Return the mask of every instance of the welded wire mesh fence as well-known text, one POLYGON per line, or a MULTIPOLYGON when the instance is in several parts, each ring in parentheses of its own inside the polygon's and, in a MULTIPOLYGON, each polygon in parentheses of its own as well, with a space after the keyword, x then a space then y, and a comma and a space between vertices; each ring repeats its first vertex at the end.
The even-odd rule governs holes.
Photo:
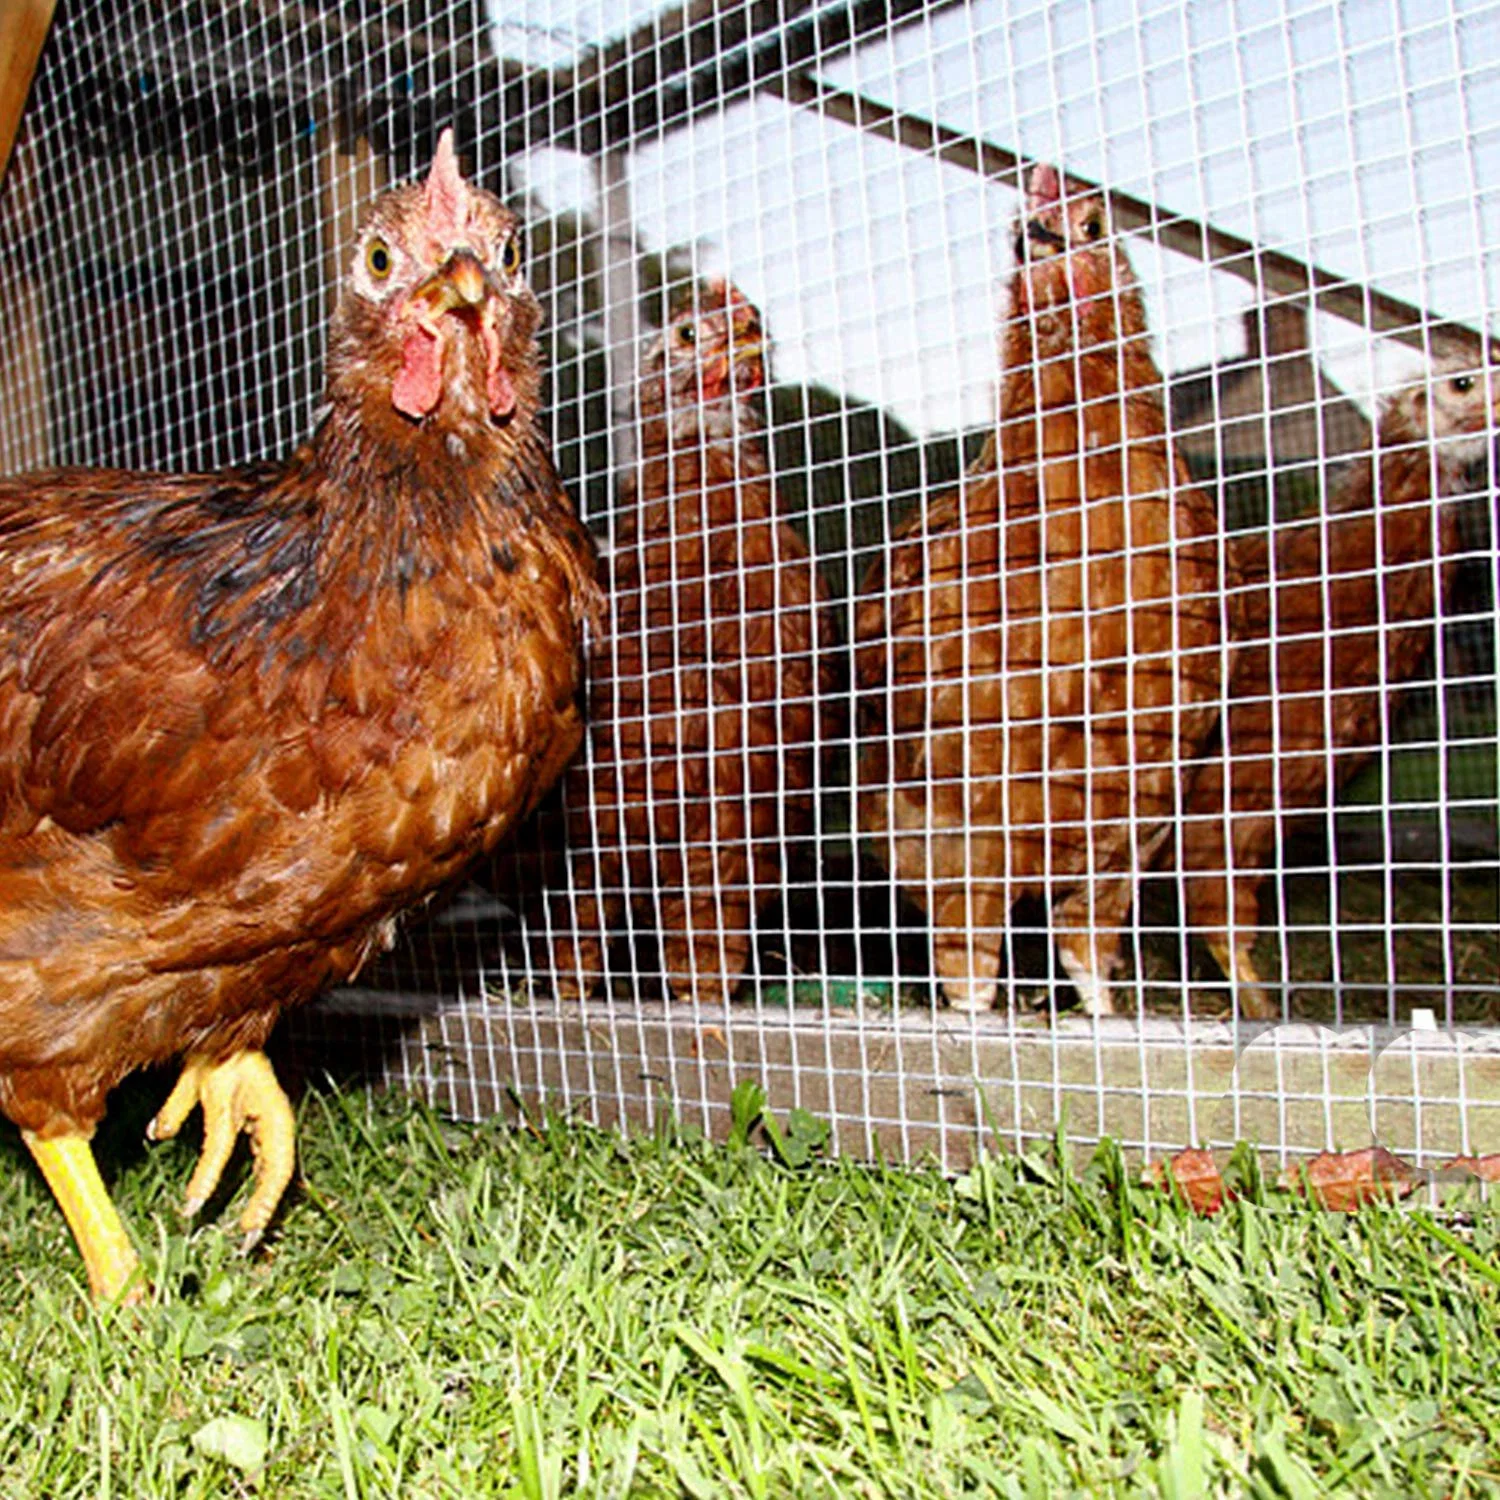
POLYGON ((447 123, 470 170, 526 218, 529 276, 544 304, 550 417, 559 469, 607 555, 612 627, 596 639, 586 755, 518 843, 406 928, 400 947, 295 1031, 464 1110, 505 1108, 512 1089, 606 1120, 671 1112, 714 1126, 735 1080, 753 1074, 833 1120, 841 1147, 963 1155, 983 1131, 1110 1133, 1143 1148, 1251 1134, 1285 1152, 1392 1132, 1428 1156, 1483 1147, 1500 1091, 1500 820, 1497 797, 1494 334, 1500 274, 1500 6, 921 3, 740 5, 61 6, 0 200, 3 469, 70 463, 204 469, 287 451, 314 419, 326 319, 363 200, 424 166, 447 123))

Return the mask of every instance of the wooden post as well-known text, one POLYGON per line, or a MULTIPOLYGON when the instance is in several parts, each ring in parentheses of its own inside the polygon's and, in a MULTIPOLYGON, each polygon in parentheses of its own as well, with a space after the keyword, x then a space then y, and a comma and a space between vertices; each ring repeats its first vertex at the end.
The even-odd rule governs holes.
MULTIPOLYGON (((18 263, 3 293, 4 319, 12 332, 0 357, 0 409, 5 415, 4 433, 0 437, 0 472, 12 473, 46 466, 52 459, 42 285, 18 263)), ((38 61, 52 18, 55 0, 0 0, 0 177, 6 182, 6 214, 14 228, 34 210, 33 185, 26 177, 26 159, 14 150, 38 61), (17 171, 8 171, 14 159, 17 171)))
POLYGON ((51 24, 55 0, 0 0, 0 179, 8 165, 41 50, 51 24))
MULTIPOLYGON (((49 419, 43 291, 37 279, 18 267, 3 294, 4 318, 11 331, 0 359, 0 411, 5 414, 4 432, 0 436, 0 472, 12 473, 45 466, 53 460, 49 419)), ((23 180, 22 168, 9 175, 13 152, 38 61, 52 18, 55 0, 0 0, 0 180, 6 180, 6 212, 13 222, 24 218, 34 206, 31 200, 32 184, 23 180)))
POLYGON ((376 1068, 462 1119, 550 1108, 603 1126, 651 1130, 664 1118, 694 1125, 721 1139, 728 1133, 734 1087, 745 1079, 761 1083, 774 1110, 803 1107, 833 1125, 833 1149, 862 1158, 913 1162, 933 1157, 950 1173, 968 1169, 980 1148, 1018 1150, 1054 1138, 1060 1120, 1080 1156, 1104 1136, 1119 1141, 1132 1161, 1189 1147, 1258 1143, 1268 1163, 1379 1143, 1427 1169, 1460 1154, 1487 1154, 1500 1142, 1500 1040, 1494 1030, 1423 1030, 1375 1025, 1324 1027, 1308 1021, 1248 1028, 1207 1019, 1030 1017, 1000 1011, 971 1017, 948 1011, 774 1012, 743 1004, 696 1018, 688 1005, 520 1003, 350 990, 288 1017, 300 1047, 349 1068, 376 1068))
POLYGON ((5 418, 0 436, 0 473, 11 474, 47 467, 54 461, 48 397, 49 389, 43 291, 35 278, 23 271, 0 294, 0 316, 12 332, 0 354, 0 411, 5 418))
POLYGON ((610 469, 616 475, 633 467, 636 458, 634 401, 637 349, 639 340, 635 234, 632 223, 627 151, 614 147, 601 153, 594 161, 603 244, 603 314, 610 409, 610 469))
POLYGON ((367 137, 360 135, 342 140, 335 122, 329 121, 326 126, 326 142, 319 161, 323 195, 323 246, 326 284, 329 290, 329 313, 337 296, 337 290, 345 274, 363 208, 388 185, 389 173, 385 159, 375 151, 367 137))

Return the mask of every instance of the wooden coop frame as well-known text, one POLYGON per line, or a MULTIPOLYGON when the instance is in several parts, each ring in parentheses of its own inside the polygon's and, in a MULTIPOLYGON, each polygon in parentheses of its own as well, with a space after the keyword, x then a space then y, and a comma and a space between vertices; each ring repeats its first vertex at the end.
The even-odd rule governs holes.
MULTIPOLYGON (((1018 1146, 1063 1126, 1082 1143, 1109 1136, 1141 1154, 1251 1138, 1281 1158, 1375 1141, 1422 1164, 1500 1148, 1500 1031, 1439 1025, 1423 1005, 1408 1024, 1254 1026, 1198 1017, 1037 1017, 881 1010, 858 990, 848 1007, 665 1004, 649 1000, 576 1002, 489 997, 481 967, 478 984, 437 995, 368 981, 289 1019, 289 1045, 303 1059, 408 1088, 465 1117, 546 1106, 608 1125, 654 1125, 669 1117, 722 1133, 736 1083, 760 1081, 773 1108, 802 1107, 830 1121, 836 1150, 909 1160, 927 1154, 956 1170, 987 1140, 1018 1146)), ((176 47, 169 20, 155 33, 158 66, 211 87, 223 82, 212 60, 250 32, 287 64, 271 91, 279 107, 317 133, 325 282, 331 283, 361 200, 416 162, 388 136, 392 121, 369 107, 379 77, 412 79, 414 108, 400 115, 424 137, 441 121, 420 109, 463 113, 460 134, 484 142, 484 160, 502 162, 542 141, 591 161, 599 209, 613 468, 629 458, 631 365, 639 336, 628 157, 633 145, 760 94, 993 181, 1016 186, 1033 163, 1023 152, 831 84, 820 73, 833 61, 956 7, 957 0, 777 0, 704 0, 671 8, 566 66, 540 67, 489 53, 478 9, 445 7, 446 29, 429 31, 330 5, 210 2, 185 11, 176 47), (331 72, 311 69, 312 54, 338 60, 331 72), (213 45, 188 41, 189 27, 201 27, 213 45)), ((1110 188, 1115 224, 1252 285, 1260 307, 1302 319, 1317 311, 1424 349, 1439 336, 1482 357, 1480 330, 1435 319, 1420 307, 1288 254, 1110 188)), ((10 458, 30 467, 54 457, 46 379, 36 376, 37 316, 0 366, 0 394, 16 437, 10 458)), ((1264 377, 1247 419, 1277 417, 1274 382, 1264 377)), ((1495 820, 1479 816, 1472 835, 1494 855, 1495 820)))

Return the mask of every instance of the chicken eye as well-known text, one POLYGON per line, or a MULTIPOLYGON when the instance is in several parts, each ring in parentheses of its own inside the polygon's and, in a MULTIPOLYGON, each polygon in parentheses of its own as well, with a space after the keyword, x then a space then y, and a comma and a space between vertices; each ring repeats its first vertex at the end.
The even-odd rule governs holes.
POLYGON ((678 334, 679 341, 685 345, 690 346, 696 344, 696 326, 689 321, 679 325, 678 334))
POLYGON ((1474 377, 1470 375, 1461 375, 1450 378, 1450 389, 1459 394, 1465 394, 1472 390, 1474 383, 1474 377))
POLYGON ((513 273, 519 268, 521 257, 520 245, 516 237, 511 235, 506 241, 501 252, 501 263, 503 270, 507 273, 513 273))
POLYGON ((1084 230, 1086 238, 1090 241, 1098 241, 1103 233, 1103 223, 1097 215, 1092 215, 1084 222, 1084 230))
POLYGON ((385 241, 377 237, 370 241, 366 248, 365 257, 365 265, 370 275, 377 280, 382 280, 389 276, 393 267, 393 259, 391 251, 385 241))

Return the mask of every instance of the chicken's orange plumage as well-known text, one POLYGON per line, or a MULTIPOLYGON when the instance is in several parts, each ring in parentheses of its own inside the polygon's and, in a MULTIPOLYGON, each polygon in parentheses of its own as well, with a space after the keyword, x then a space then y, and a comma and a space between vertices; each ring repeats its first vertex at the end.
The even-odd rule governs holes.
POLYGON ((591 993, 601 979, 604 946, 630 909, 635 922, 659 934, 667 984, 675 996, 726 999, 738 985, 749 961, 755 913, 782 887, 784 849, 812 828, 820 664, 817 574, 806 543, 778 517, 764 433, 764 336, 758 312, 723 281, 709 283, 702 304, 679 313, 645 351, 638 404, 641 423, 640 482, 627 484, 607 567, 611 620, 591 668, 589 755, 566 778, 571 888, 552 902, 553 971, 563 994, 591 993))
POLYGON ((579 626, 598 604, 592 549, 558 483, 538 421, 537 305, 522 275, 514 215, 462 179, 446 134, 427 180, 384 193, 365 219, 331 330, 324 415, 311 439, 283 463, 193 477, 74 469, 0 482, 0 1108, 19 1125, 70 1218, 97 1295, 118 1295, 131 1281, 135 1257, 95 1171, 87 1143, 112 1087, 134 1068, 185 1056, 185 1071, 152 1132, 169 1135, 200 1100, 206 1115, 205 1151, 188 1193, 190 1208, 206 1199, 242 1125, 257 1147, 257 1184, 241 1223, 251 1237, 262 1231, 292 1170, 291 1115, 260 1050, 280 1011, 350 977, 390 935, 395 918, 495 843, 559 775, 581 739, 579 626))
POLYGON ((1213 507, 1189 482, 1166 442, 1161 378, 1149 351, 1143 308, 1124 250, 1112 239, 1102 198, 1064 185, 1050 166, 1035 168, 1020 229, 1004 345, 998 435, 957 491, 941 496, 895 540, 888 560, 866 579, 855 625, 864 730, 860 764, 860 825, 899 883, 924 907, 935 930, 935 965, 951 1005, 978 1009, 993 1005, 1008 913, 1019 896, 1038 892, 1051 907, 1060 955, 1087 1009, 1110 1010, 1109 980, 1137 877, 1171 829, 1185 772, 1215 722, 1221 701, 1221 567, 1213 507))
POLYGON ((1271 1018, 1279 1009, 1262 988, 1249 953, 1258 927, 1258 895, 1286 816, 1318 808, 1367 760, 1383 736, 1393 689, 1411 680, 1430 654, 1441 573, 1452 570, 1458 549, 1456 509, 1433 501, 1464 490, 1464 473, 1500 423, 1500 383, 1474 354, 1450 354, 1433 371, 1388 399, 1378 425, 1376 456, 1353 464, 1330 496, 1327 515, 1232 538, 1231 555, 1244 590, 1223 750, 1205 765, 1192 786, 1181 850, 1188 923, 1203 934, 1223 971, 1235 979, 1241 1007, 1249 1016, 1271 1018))

